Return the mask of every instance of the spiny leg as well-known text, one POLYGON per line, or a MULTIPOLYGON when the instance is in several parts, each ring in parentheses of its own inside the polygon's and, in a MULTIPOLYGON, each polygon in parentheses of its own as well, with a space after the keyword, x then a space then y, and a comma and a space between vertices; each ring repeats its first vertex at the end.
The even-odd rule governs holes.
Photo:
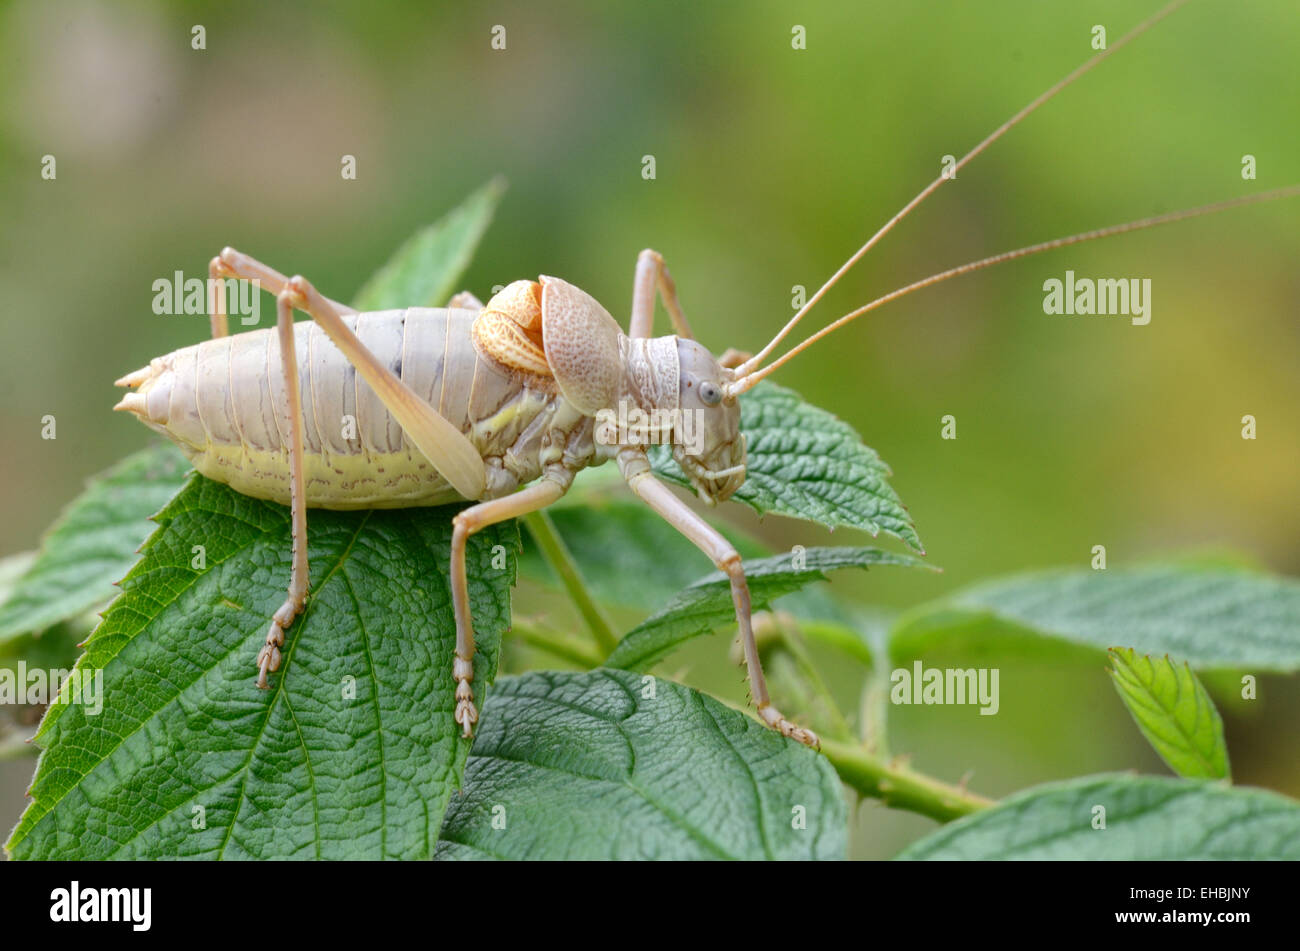
POLYGON ((224 275, 260 281, 265 288, 278 288, 276 292, 291 291, 294 306, 307 312, 376 394, 401 427, 407 440, 464 499, 481 499, 486 483, 486 470, 481 456, 472 442, 375 357, 340 316, 340 309, 349 313, 356 312, 324 297, 301 275, 288 279, 272 269, 227 247, 219 257, 224 275))
POLYGON ((228 324, 226 310, 226 297, 222 262, 219 257, 214 257, 209 264, 208 301, 212 338, 220 338, 228 335, 228 324))
POLYGON ((277 294, 277 328, 282 367, 286 388, 286 430, 289 434, 289 456, 292 534, 292 570, 287 599, 273 615, 264 645, 256 658, 259 669, 257 686, 265 690, 269 686, 267 674, 278 669, 282 658, 280 649, 284 644, 284 632, 303 609, 308 591, 308 577, 306 507, 303 449, 303 421, 294 336, 293 307, 303 307, 306 301, 289 288, 284 288, 277 294))
POLYGON ((567 491, 574 474, 559 466, 551 466, 542 480, 514 494, 480 503, 462 511, 454 517, 451 553, 451 587, 457 636, 453 671, 456 682, 455 722, 461 724, 465 738, 473 735, 473 725, 478 719, 472 687, 475 644, 468 592, 466 562, 466 547, 469 537, 485 527, 544 508, 559 499, 567 491))
MULTIPOLYGON (((370 352, 329 302, 303 277, 284 279, 277 297, 277 320, 288 393, 291 441, 291 501, 293 505, 294 547, 294 570, 288 599, 274 617, 264 650, 259 654, 259 686, 266 686, 266 673, 279 667, 284 628, 301 612, 307 591, 306 528, 301 402, 294 345, 292 311, 295 307, 308 313, 374 390, 418 449, 466 499, 480 497, 485 479, 483 460, 474 445, 397 377, 370 352)), ((220 260, 243 278, 249 274, 279 280, 273 271, 226 249, 220 260)))
MULTIPOLYGON (((287 280, 280 298, 304 310, 313 318, 377 394, 418 448, 463 496, 472 499, 481 496, 485 480, 483 460, 472 443, 375 358, 343 321, 331 303, 300 275, 287 280), (463 484, 477 480, 477 486, 463 484)), ((475 505, 455 516, 451 556, 453 605, 457 626, 457 647, 454 672, 457 683, 456 722, 461 723, 466 736, 472 735, 472 725, 477 719, 470 683, 472 679, 473 638, 465 565, 465 545, 469 535, 487 525, 525 514, 559 499, 573 479, 571 473, 559 466, 549 468, 542 482, 512 496, 475 505)), ((293 330, 289 315, 289 334, 293 330)))
POLYGON ((710 557, 717 568, 729 578, 753 700, 763 721, 784 735, 814 748, 819 748, 819 740, 816 734, 789 721, 771 702, 759 657, 751 621, 751 600, 739 553, 727 540, 652 475, 648 459, 641 449, 622 449, 618 457, 620 470, 632 491, 682 534, 710 557))
POLYGON ((695 339, 680 306, 675 285, 661 255, 652 249, 644 249, 638 256, 635 274, 632 313, 629 328, 629 336, 635 338, 651 337, 652 333, 656 290, 660 293, 677 335, 689 339, 695 339))
MULTIPOLYGON (((225 247, 220 254, 210 262, 209 273, 211 278, 225 278, 229 277, 257 282, 260 288, 278 296, 284 291, 289 282, 287 277, 274 269, 230 247, 225 247)), ((353 315, 358 313, 355 309, 327 298, 323 298, 338 314, 353 315)), ((214 336, 225 336, 216 332, 216 324, 214 318, 214 336)), ((294 306, 301 308, 300 304, 295 302, 294 306)))
POLYGON ((447 304, 448 308, 453 309, 465 309, 479 311, 484 310, 484 304, 471 292, 465 290, 454 295, 447 304))

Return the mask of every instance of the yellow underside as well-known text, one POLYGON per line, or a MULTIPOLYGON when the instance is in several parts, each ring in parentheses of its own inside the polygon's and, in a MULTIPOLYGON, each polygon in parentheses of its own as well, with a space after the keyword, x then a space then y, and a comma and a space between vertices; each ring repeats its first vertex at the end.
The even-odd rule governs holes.
MULTIPOLYGON (((322 455, 317 453, 305 453, 305 482, 308 507, 342 509, 396 508, 450 503, 462 499, 426 460, 415 454, 404 452, 385 454, 322 455)), ((205 450, 188 452, 191 461, 201 474, 228 485, 242 494, 286 504, 290 503, 289 463, 287 453, 213 444, 205 450)))

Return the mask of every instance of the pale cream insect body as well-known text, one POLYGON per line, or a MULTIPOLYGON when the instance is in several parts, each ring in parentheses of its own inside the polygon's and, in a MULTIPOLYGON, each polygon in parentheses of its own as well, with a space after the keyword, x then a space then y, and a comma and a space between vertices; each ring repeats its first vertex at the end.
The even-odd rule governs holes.
MULTIPOLYGON (((463 431, 487 464, 486 497, 495 497, 538 478, 542 468, 567 450, 572 463, 589 463, 596 452, 590 421, 563 399, 552 379, 513 371, 474 348, 471 333, 477 310, 413 308, 345 316, 342 322, 376 358, 430 407, 463 431)), ((128 394, 122 405, 178 444, 198 471, 247 495, 290 504, 290 473, 285 463, 289 440, 285 425, 288 402, 274 328, 209 339, 152 361, 136 393, 128 394)), ((294 325, 302 409, 306 503, 310 508, 353 509, 438 505, 464 499, 404 436, 400 424, 321 329, 314 322, 298 322, 294 325)))
POLYGON ((288 597, 274 615, 258 658, 260 687, 280 664, 285 629, 302 610, 307 594, 306 507, 357 508, 430 505, 459 500, 474 501, 454 517, 450 578, 457 633, 454 670, 457 687, 456 721, 468 737, 478 716, 472 692, 474 643, 465 567, 466 539, 483 527, 545 507, 561 497, 582 468, 614 459, 631 490, 706 553, 729 579, 753 699, 765 723, 802 742, 817 746, 817 736, 784 717, 771 703, 755 645, 745 573, 735 547, 652 474, 646 446, 667 441, 698 495, 708 503, 727 500, 746 479, 746 445, 740 430, 739 395, 818 339, 885 303, 938 282, 1018 257, 1252 203, 1300 194, 1295 186, 1044 242, 943 271, 884 295, 832 322, 769 364, 766 358, 836 281, 899 221, 983 150, 1042 104, 1186 1, 1176 0, 1027 105, 930 184, 866 242, 755 357, 729 351, 719 359, 694 340, 661 256, 646 250, 638 258, 628 334, 590 295, 556 277, 514 282, 483 306, 469 294, 457 295, 448 309, 421 308, 361 314, 322 296, 301 276, 291 279, 229 248, 209 264, 214 290, 228 277, 253 280, 277 296, 277 328, 227 337, 223 294, 213 293, 212 340, 162 357, 117 382, 137 389, 118 404, 181 445, 199 471, 246 494, 288 503, 292 508, 294 548, 288 597), (640 429, 606 431, 597 421, 632 408, 651 420, 694 420, 691 434, 640 429), (651 337, 656 297, 661 297, 677 332, 669 337, 651 337), (306 310, 313 322, 294 324, 292 309, 306 310))
POLYGON ((466 292, 445 309, 422 308, 359 314, 320 295, 301 277, 290 279, 228 247, 210 265, 214 302, 213 339, 166 355, 116 382, 136 389, 117 404, 178 444, 200 472, 245 494, 290 504, 294 512, 294 566, 289 596, 274 618, 259 658, 259 686, 280 664, 285 629, 302 609, 306 595, 306 508, 379 508, 480 501, 456 516, 452 555, 452 590, 457 622, 457 721, 468 736, 477 717, 471 685, 474 645, 465 574, 465 543, 474 530, 549 505, 565 492, 580 469, 615 458, 632 489, 700 546, 729 574, 749 653, 752 686, 764 720, 788 735, 815 745, 817 737, 789 722, 770 704, 749 627, 749 596, 739 556, 725 539, 652 476, 645 450, 650 443, 667 441, 700 495, 709 501, 727 499, 744 480, 745 447, 736 398, 724 396, 737 377, 692 339, 661 257, 650 250, 640 255, 630 337, 590 295, 557 278, 513 282, 483 306, 466 292), (224 276, 255 280, 277 295, 277 328, 229 336, 217 291, 224 276), (626 419, 628 406, 657 421, 695 413, 690 440, 674 442, 672 433, 598 428, 597 417, 617 406, 626 419), (653 305, 661 290, 680 334, 650 338, 653 305), (292 306, 305 308, 316 320, 294 324, 292 306))

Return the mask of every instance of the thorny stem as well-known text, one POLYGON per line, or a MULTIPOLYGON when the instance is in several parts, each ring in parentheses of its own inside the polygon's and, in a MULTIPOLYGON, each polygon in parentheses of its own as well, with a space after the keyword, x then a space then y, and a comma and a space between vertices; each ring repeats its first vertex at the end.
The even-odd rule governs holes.
MULTIPOLYGON (((566 592, 583 618, 589 631, 605 656, 614 650, 618 643, 618 638, 592 597, 571 554, 559 534, 550 515, 543 511, 535 511, 524 516, 524 521, 547 562, 555 572, 566 592)), ((599 660, 593 666, 599 666, 599 660)))
POLYGON ((831 737, 852 737, 852 732, 826 684, 812 663, 801 638, 802 625, 787 615, 772 612, 768 617, 807 685, 823 699, 833 722, 828 723, 830 737, 824 730, 820 749, 835 769, 841 780, 864 796, 879 799, 888 806, 923 814, 942 822, 951 821, 992 805, 993 801, 968 791, 962 785, 951 785, 910 769, 905 757, 891 758, 888 753, 884 730, 884 699, 887 694, 887 682, 875 666, 868 678, 863 697, 864 739, 860 745, 831 737))
MULTIPOLYGON (((993 805, 995 801, 912 770, 903 759, 887 759, 855 744, 822 738, 821 750, 843 781, 863 796, 879 799, 888 806, 922 814, 943 822, 951 821, 993 805)), ((617 646, 618 639, 600 611, 585 584, 572 557, 547 512, 534 512, 523 517, 537 544, 585 620, 599 651, 548 627, 518 618, 514 620, 512 632, 527 644, 588 669, 602 666, 605 656, 617 646)), ((791 651, 806 676, 811 667, 805 653, 798 650, 791 651)), ((818 687, 829 696, 825 683, 816 675, 818 687)), ((832 702, 832 709, 841 722, 844 716, 832 702)))
POLYGON ((888 760, 874 755, 861 747, 823 738, 821 745, 822 752, 836 770, 842 781, 865 796, 879 799, 888 806, 922 814, 942 822, 952 821, 994 805, 994 801, 914 771, 901 760, 888 760))

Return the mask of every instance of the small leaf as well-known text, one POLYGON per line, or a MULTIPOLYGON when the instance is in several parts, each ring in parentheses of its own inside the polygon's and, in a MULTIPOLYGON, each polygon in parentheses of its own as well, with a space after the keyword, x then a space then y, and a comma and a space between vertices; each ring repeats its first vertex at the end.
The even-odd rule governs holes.
POLYGON ((0 606, 8 600, 18 581, 31 567, 35 560, 37 555, 36 551, 28 551, 11 554, 0 559, 0 606))
POLYGON ((1293 579, 1234 569, 1179 564, 1120 569, 1043 571, 981 583, 903 615, 891 636, 891 654, 901 661, 931 650, 975 644, 988 651, 994 643, 1030 653, 1051 641, 1102 652, 1120 639, 1144 654, 1181 656, 1195 669, 1245 668, 1285 672, 1300 669, 1300 583, 1293 579))
POLYGON ((90 481, 85 491, 71 503, 47 533, 38 557, 14 583, 0 609, 0 643, 26 633, 37 632, 92 609, 116 596, 115 582, 122 578, 136 560, 135 553, 153 529, 148 518, 158 512, 183 484, 190 466, 178 449, 169 444, 153 447, 132 455, 90 481))
MULTIPOLYGON (((891 471, 851 427, 828 412, 803 401, 795 392, 764 381, 742 398, 742 429, 747 439, 747 479, 733 497, 761 514, 771 513, 813 521, 830 528, 844 526, 865 530, 875 537, 882 530, 898 538, 920 553, 924 550, 906 509, 886 480, 891 471)), ((680 485, 689 484, 670 454, 661 450, 654 454, 654 467, 661 476, 680 485)))
POLYGON ((1228 758, 1222 720, 1206 690, 1187 665, 1176 665, 1167 657, 1154 659, 1139 655, 1130 648, 1112 648, 1109 652, 1112 665, 1111 678, 1142 733, 1174 772, 1188 778, 1224 779, 1229 777, 1228 758))
POLYGON ((825 758, 708 697, 676 683, 603 669, 581 674, 533 673, 501 681, 494 689, 466 771, 464 792, 449 807, 436 857, 444 859, 841 859, 845 856, 847 815, 840 784, 825 758))
MULTIPOLYGON (((446 803, 457 787, 470 744, 455 725, 452 663, 455 635, 447 579, 453 507, 375 512, 310 511, 308 519, 311 595, 306 612, 288 630, 283 662, 268 692, 255 688, 255 661, 272 613, 284 600, 291 560, 290 509, 248 497, 196 475, 157 518, 159 525, 76 665, 83 678, 102 672, 101 710, 93 702, 52 705, 35 740, 44 749, 31 790, 32 800, 6 847, 18 858, 90 859, 188 857, 410 858, 431 856, 446 803), (191 545, 206 545, 206 568, 193 568, 191 545)), ((509 522, 472 536, 468 556, 471 603, 478 640, 474 686, 480 704, 494 675, 500 634, 508 626, 513 557, 505 569, 492 567, 494 544, 517 551, 518 529, 509 522)))
MULTIPOLYGON (((628 633, 606 661, 608 667, 632 670, 647 670, 685 641, 734 623, 735 616, 729 581, 723 573, 715 571, 678 593, 664 609, 628 633)), ((812 582, 825 579, 824 571, 850 567, 864 568, 873 565, 929 566, 912 556, 887 552, 875 548, 816 547, 805 550, 805 567, 795 569, 790 554, 744 563, 754 611, 763 609, 774 599, 794 591, 812 582)))
POLYGON ((450 296, 460 290, 456 285, 471 260, 480 239, 490 223, 497 204, 505 188, 504 179, 497 178, 487 183, 441 219, 417 233, 398 249, 386 265, 367 282, 356 297, 353 306, 360 311, 374 311, 399 308, 444 306, 450 296))
POLYGON ((1270 791, 1206 781, 1130 775, 1099 775, 1034 787, 1005 799, 997 805, 945 826, 905 849, 898 859, 923 860, 1300 860, 1300 803, 1270 791), (1105 828, 1095 827, 1104 819, 1105 828))

